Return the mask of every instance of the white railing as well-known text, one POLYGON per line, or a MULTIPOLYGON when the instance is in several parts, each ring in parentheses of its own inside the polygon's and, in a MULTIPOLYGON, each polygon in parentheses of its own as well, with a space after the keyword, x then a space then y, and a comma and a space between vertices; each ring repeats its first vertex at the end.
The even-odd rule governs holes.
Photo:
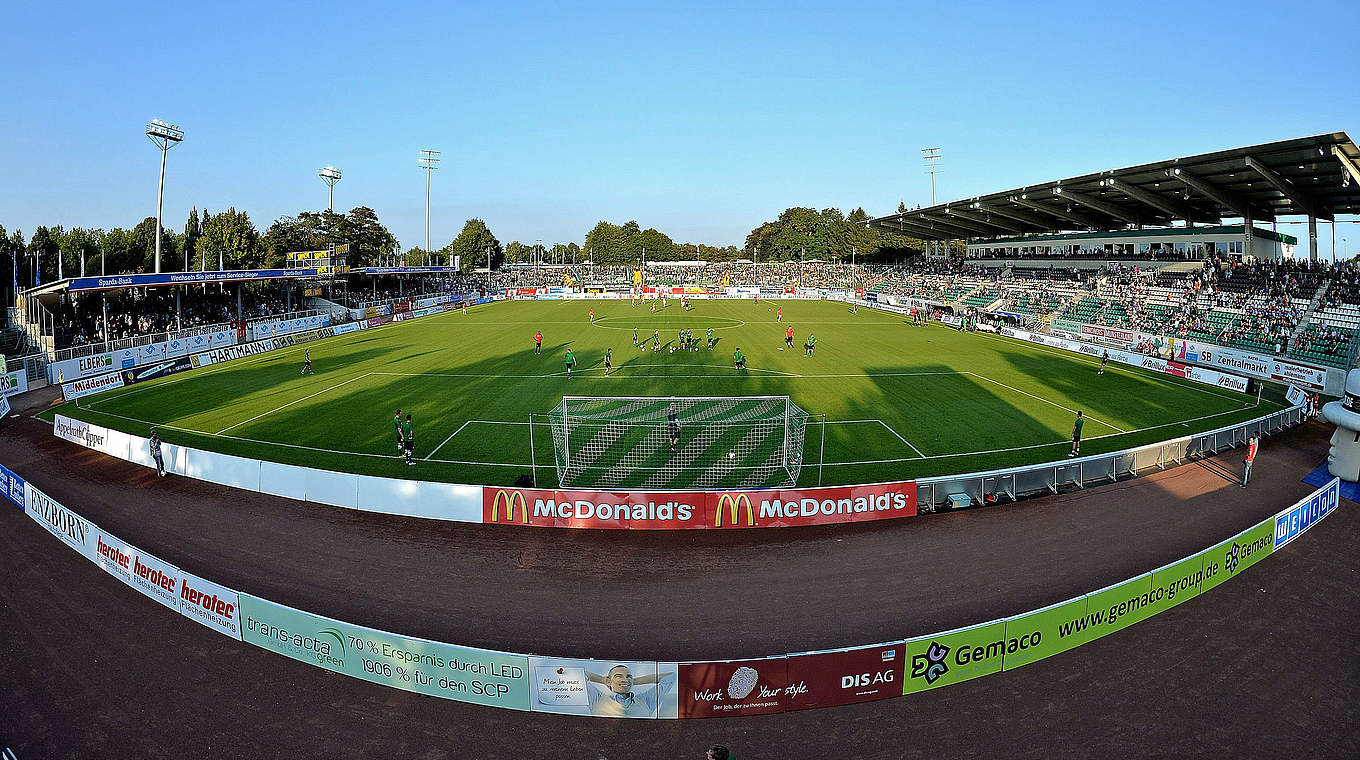
POLYGON ((1110 453, 1033 465, 956 475, 917 479, 918 502, 920 511, 935 511, 947 505, 951 495, 966 495, 974 506, 1011 500, 1057 492, 1065 488, 1083 488, 1088 485, 1134 477, 1150 469, 1162 469, 1198 456, 1209 456, 1245 443, 1253 433, 1268 434, 1281 431, 1303 421, 1303 407, 1295 406, 1244 422, 1201 433, 1110 453))

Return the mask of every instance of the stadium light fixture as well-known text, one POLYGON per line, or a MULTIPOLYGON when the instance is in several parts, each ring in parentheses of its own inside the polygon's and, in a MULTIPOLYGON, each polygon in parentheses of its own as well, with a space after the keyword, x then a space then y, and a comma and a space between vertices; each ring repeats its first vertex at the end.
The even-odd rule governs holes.
POLYGON ((162 155, 158 188, 155 241, 154 272, 160 274, 161 229, 164 181, 166 161, 166 155, 169 149, 183 141, 184 137, 184 131, 176 125, 167 123, 158 119, 153 119, 146 127, 145 134, 161 151, 162 155))
POLYGON ((332 166, 325 166, 318 170, 318 175, 327 185, 329 190, 328 199, 328 211, 333 211, 333 191, 335 184, 341 180, 342 176, 341 170, 332 166))
POLYGON ((426 171, 427 177, 425 240, 425 248, 428 255, 430 248, 429 215, 430 201, 430 179, 433 171, 439 169, 438 165, 440 161, 440 151, 434 150, 421 149, 418 165, 426 171))
POLYGON ((931 175, 932 191, 932 205, 937 205, 936 194, 936 176, 937 171, 936 162, 941 159, 939 146, 921 149, 923 160, 927 166, 927 173, 931 175))

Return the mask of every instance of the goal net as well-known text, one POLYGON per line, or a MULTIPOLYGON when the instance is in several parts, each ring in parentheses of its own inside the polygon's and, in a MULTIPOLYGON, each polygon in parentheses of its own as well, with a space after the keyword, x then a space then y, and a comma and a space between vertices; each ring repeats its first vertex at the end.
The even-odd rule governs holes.
POLYGON ((802 466, 805 434, 810 415, 785 396, 709 397, 591 397, 565 396, 550 414, 559 485, 564 487, 660 489, 773 487, 796 485, 802 466))

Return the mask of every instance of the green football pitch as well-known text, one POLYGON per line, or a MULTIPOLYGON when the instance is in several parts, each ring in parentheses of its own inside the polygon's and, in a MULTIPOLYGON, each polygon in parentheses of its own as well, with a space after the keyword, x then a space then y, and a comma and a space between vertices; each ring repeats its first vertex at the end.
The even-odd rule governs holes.
MULTIPOLYGON (((1082 454, 1102 453, 1219 427, 1280 409, 1280 403, 1113 364, 1100 376, 1094 359, 1000 336, 910 325, 907 317, 832 302, 698 301, 686 312, 675 302, 658 312, 623 301, 502 302, 379 327, 308 344, 315 374, 300 375, 303 345, 110 391, 55 408, 68 416, 141 435, 158 425, 166 441, 234 455, 347 472, 466 483, 508 484, 531 471, 530 414, 546 414, 565 396, 786 396, 815 417, 807 429, 800 485, 855 483, 968 472, 1065 458, 1077 409, 1086 415, 1082 454), (398 407, 414 417, 416 467, 397 458, 392 416, 398 407), (682 327, 701 337, 699 351, 670 352, 682 327), (748 357, 748 372, 735 371, 731 357, 738 347, 748 357), (810 331, 817 335, 815 357, 805 357, 802 345, 810 331), (563 371, 568 348, 579 362, 570 377, 563 371), (605 377, 602 357, 612 347, 614 370, 605 377), (795 329, 794 350, 784 349, 785 328, 795 329), (542 330, 543 354, 535 356, 532 335, 542 330), (718 342, 710 351, 702 339, 710 326, 718 342), (649 350, 653 331, 660 332, 662 351, 649 350), (649 349, 632 344, 635 326, 649 349)), ((533 456, 539 485, 556 485, 552 434, 546 422, 533 423, 533 456)))

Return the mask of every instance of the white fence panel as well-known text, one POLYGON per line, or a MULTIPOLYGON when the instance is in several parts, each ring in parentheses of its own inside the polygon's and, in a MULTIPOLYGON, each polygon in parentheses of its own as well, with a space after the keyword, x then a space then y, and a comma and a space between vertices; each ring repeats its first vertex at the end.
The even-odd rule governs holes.
POLYGON ((483 488, 478 486, 430 482, 420 482, 415 500, 411 506, 416 510, 410 513, 417 516, 468 522, 482 522, 482 510, 483 488))
POLYGON ((356 508, 371 511, 402 515, 415 516, 423 514, 425 507, 419 502, 420 484, 414 481, 371 476, 359 476, 356 504, 356 508))
POLYGON ((198 450, 194 450, 186 463, 186 476, 247 490, 258 491, 260 483, 260 461, 198 450))
POLYGON ((306 477, 306 468, 290 465, 266 461, 262 461, 260 465, 259 480, 259 492, 300 500, 305 500, 307 496, 306 477))
POLYGON ((360 477, 355 474, 313 469, 306 469, 304 475, 306 498, 309 501, 348 508, 358 508, 358 481, 360 477))

